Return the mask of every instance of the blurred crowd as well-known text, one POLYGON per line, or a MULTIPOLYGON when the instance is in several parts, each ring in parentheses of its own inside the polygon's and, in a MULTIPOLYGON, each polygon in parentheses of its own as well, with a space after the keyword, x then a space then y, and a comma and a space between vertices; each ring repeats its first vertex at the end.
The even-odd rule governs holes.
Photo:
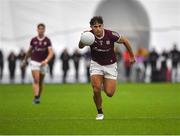
MULTIPOLYGON (((138 48, 135 54, 136 56, 136 61, 135 65, 131 66, 129 62, 129 55, 127 51, 122 52, 119 48, 115 47, 115 51, 117 59, 118 69, 118 81, 121 82, 171 82, 175 83, 176 82, 180 82, 180 65, 179 67, 180 61, 180 52, 178 49, 175 43, 170 51, 163 50, 160 54, 154 49, 148 50, 144 48, 138 48)), ((79 82, 80 77, 82 74, 80 70, 80 63, 83 62, 79 60, 84 60, 84 67, 85 71, 84 76, 86 76, 86 81, 90 83, 90 77, 89 70, 91 57, 90 50, 88 50, 84 53, 80 53, 77 48, 71 55, 66 48, 64 49, 61 54, 57 57, 56 53, 53 58, 49 63, 49 70, 50 78, 53 79, 54 77, 54 64, 58 61, 62 62, 60 67, 62 71, 62 83, 67 83, 67 77, 68 73, 71 68, 69 64, 71 60, 73 63, 75 72, 74 75, 75 82, 79 82)), ((18 55, 13 52, 10 52, 7 58, 4 58, 3 52, 0 49, 0 81, 4 80, 3 79, 4 61, 8 61, 9 82, 13 83, 16 79, 15 73, 17 68, 19 68, 21 72, 21 81, 23 84, 26 76, 27 67, 21 67, 21 63, 25 56, 25 51, 21 49, 18 55), (16 66, 17 62, 18 60, 20 65, 16 66)))
MULTIPOLYGON (((75 73, 75 82, 79 82, 79 78, 80 74, 79 73, 80 69, 79 68, 81 59, 84 59, 85 65, 85 69, 86 73, 85 75, 88 83, 89 81, 90 83, 90 75, 89 70, 91 57, 90 52, 89 50, 83 54, 78 51, 80 50, 76 49, 73 53, 74 54, 69 54, 67 49, 64 49, 61 54, 57 57, 56 53, 48 64, 49 66, 49 75, 52 80, 54 78, 54 74, 58 73, 58 71, 56 72, 54 72, 54 66, 57 61, 58 61, 62 62, 59 64, 61 64, 60 68, 63 73, 62 74, 62 83, 66 83, 67 81, 67 76, 70 69, 70 61, 74 61, 73 62, 75 73)), ((16 54, 13 51, 8 54, 7 58, 4 58, 4 56, 2 50, 0 50, 0 83, 3 79, 4 75, 3 70, 4 72, 4 61, 7 61, 8 65, 8 68, 9 82, 12 83, 16 82, 17 77, 15 72, 18 67, 20 69, 21 77, 21 83, 25 83, 25 81, 27 70, 28 64, 25 68, 21 65, 26 53, 22 48, 19 53, 20 54, 16 54)))

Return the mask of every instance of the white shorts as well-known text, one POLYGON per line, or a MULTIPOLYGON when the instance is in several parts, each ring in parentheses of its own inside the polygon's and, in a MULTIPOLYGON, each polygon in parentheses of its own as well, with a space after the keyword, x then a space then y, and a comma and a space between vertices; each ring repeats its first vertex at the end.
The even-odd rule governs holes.
POLYGON ((35 70, 37 70, 41 72, 41 74, 46 74, 48 71, 48 65, 47 64, 43 66, 41 66, 41 63, 36 61, 31 60, 30 62, 30 66, 32 71, 35 70))
POLYGON ((117 78, 117 73, 118 75, 117 68, 117 63, 112 64, 108 65, 101 65, 96 62, 92 60, 91 59, 90 68, 90 73, 91 77, 93 75, 103 75, 104 77, 104 78, 116 80, 117 78))

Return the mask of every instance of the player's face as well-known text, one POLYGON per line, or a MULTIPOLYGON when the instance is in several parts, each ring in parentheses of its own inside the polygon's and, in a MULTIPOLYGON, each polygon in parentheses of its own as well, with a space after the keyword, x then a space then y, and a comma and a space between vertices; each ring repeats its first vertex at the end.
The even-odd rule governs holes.
POLYGON ((38 27, 37 31, 39 36, 44 36, 45 30, 45 28, 41 26, 39 27, 38 27))
POLYGON ((93 32, 96 36, 101 37, 103 35, 103 31, 104 27, 103 29, 103 24, 96 23, 96 24, 91 26, 93 32))

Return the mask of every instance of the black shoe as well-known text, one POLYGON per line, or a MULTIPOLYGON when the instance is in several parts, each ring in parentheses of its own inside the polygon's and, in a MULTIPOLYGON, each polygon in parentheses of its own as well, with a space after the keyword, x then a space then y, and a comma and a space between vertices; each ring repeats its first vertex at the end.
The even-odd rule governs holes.
POLYGON ((36 98, 33 100, 33 104, 40 104, 40 99, 38 98, 37 100, 36 98))

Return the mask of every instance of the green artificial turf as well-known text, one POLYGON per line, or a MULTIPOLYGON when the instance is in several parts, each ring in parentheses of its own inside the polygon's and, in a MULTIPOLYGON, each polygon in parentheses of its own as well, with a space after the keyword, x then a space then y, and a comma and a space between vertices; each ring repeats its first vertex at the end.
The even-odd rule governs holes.
POLYGON ((116 134, 180 134, 180 84, 119 84, 115 94, 112 98, 108 98, 102 91, 103 99, 103 107, 105 118, 103 121, 95 121, 96 111, 92 98, 92 92, 90 84, 68 84, 64 85, 60 84, 50 84, 45 86, 45 90, 42 95, 41 102, 39 105, 32 104, 33 94, 31 85, 0 85, 0 134, 73 134, 96 134, 94 135, 102 134, 106 135, 111 134, 111 135, 116 134))

